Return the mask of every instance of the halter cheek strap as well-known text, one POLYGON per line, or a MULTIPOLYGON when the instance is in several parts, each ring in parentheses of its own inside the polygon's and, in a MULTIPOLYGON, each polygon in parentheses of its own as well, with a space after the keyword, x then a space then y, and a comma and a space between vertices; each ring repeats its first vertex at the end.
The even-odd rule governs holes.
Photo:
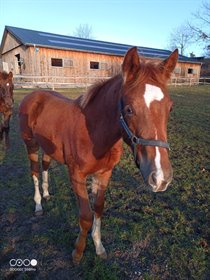
POLYGON ((131 142, 133 150, 135 161, 136 159, 137 145, 148 146, 154 146, 170 149, 169 144, 166 142, 160 140, 146 139, 137 137, 130 129, 127 124, 123 116, 123 102, 121 98, 119 106, 120 108, 120 123, 124 130, 128 136, 131 142))

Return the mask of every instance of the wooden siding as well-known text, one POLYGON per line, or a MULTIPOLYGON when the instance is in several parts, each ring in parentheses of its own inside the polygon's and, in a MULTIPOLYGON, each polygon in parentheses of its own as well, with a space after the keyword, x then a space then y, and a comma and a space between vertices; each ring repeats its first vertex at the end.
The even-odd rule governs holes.
POLYGON ((31 60, 26 46, 21 45, 10 51, 3 54, 2 55, 2 61, 7 63, 8 67, 8 71, 12 71, 15 74, 32 74, 31 70, 32 68, 32 66, 30 62, 31 60), (21 61, 21 67, 19 66, 18 61, 17 55, 20 55, 21 61), (27 69, 26 67, 27 64, 27 69))
POLYGON ((205 58, 204 60, 203 58, 201 69, 201 76, 204 77, 210 77, 210 58, 205 58))
POLYGON ((20 44, 21 43, 17 41, 11 34, 7 33, 4 44, 2 51, 2 55, 7 52, 10 51, 15 48, 19 46, 20 44))
POLYGON ((199 78, 200 76, 200 70, 201 66, 200 64, 192 63, 182 62, 178 62, 174 71, 173 76, 176 77, 194 78, 199 78), (190 72, 189 69, 193 69, 192 73, 187 73, 190 72), (179 71, 176 70, 179 69, 179 71))
MULTIPOLYGON (((43 76, 42 81, 48 82, 55 77, 60 77, 60 82, 70 82, 66 78, 72 79, 77 78, 77 83, 80 78, 80 82, 85 82, 85 79, 89 77, 103 78, 110 77, 118 73, 120 70, 123 57, 105 54, 93 53, 81 51, 67 50, 56 49, 41 47, 20 45, 20 44, 14 37, 7 33, 6 36, 2 54, 2 61, 8 66, 6 70, 11 71, 15 74, 34 76, 43 76), (51 58, 62 59, 64 61, 72 60, 72 65, 64 63, 62 67, 51 66, 51 58), (90 69, 90 61, 99 62, 99 69, 90 69)), ((200 78, 200 64, 183 62, 179 62, 177 65, 173 75, 175 77, 200 78), (189 71, 189 69, 193 69, 193 71, 189 71)))
POLYGON ((33 74, 39 76, 55 76, 64 77, 85 76, 89 75, 98 77, 101 76, 112 76, 116 70, 115 67, 119 69, 118 64, 122 62, 122 57, 116 57, 107 55, 90 53, 80 52, 65 50, 60 50, 44 48, 38 48, 36 52, 31 46, 29 51, 31 59, 33 65, 37 65, 32 70, 31 68, 33 74), (73 65, 69 67, 66 67, 65 64, 61 67, 51 66, 51 58, 55 58, 65 60, 72 60, 73 65), (99 62, 99 69, 90 69, 90 61, 99 62), (101 63, 105 63, 107 67, 106 69, 101 69, 101 63))

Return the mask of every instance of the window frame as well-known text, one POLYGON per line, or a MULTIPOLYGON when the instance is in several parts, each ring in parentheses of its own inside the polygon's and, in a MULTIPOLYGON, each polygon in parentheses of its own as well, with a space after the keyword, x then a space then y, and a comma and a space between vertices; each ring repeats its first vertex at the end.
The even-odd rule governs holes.
POLYGON ((100 62, 96 61, 90 60, 89 65, 89 69, 92 70, 100 70, 100 62), (93 66, 94 64, 98 66, 97 68, 93 67, 91 67, 91 63, 93 66))
POLYGON ((74 60, 70 58, 64 58, 63 61, 63 67, 66 68, 73 68, 74 66, 74 60), (68 64, 69 62, 69 66, 68 64))
POLYGON ((190 67, 190 68, 187 69, 187 73, 190 74, 194 74, 194 69, 190 67))
POLYGON ((54 67, 63 68, 63 59, 61 58, 51 58, 51 67, 54 67), (57 62, 60 61, 61 63, 61 65, 57 64, 58 65, 53 65, 53 61, 54 63, 56 60, 57 62))

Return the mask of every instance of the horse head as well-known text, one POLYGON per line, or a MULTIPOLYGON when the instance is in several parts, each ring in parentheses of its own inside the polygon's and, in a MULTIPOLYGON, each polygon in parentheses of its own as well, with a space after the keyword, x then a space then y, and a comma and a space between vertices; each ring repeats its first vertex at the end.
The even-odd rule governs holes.
POLYGON ((169 146, 167 142, 167 124, 170 112, 172 108, 172 102, 168 93, 167 86, 167 82, 171 74, 175 67, 178 57, 178 51, 176 50, 165 60, 156 64, 149 62, 140 61, 136 46, 127 52, 122 65, 123 85, 122 84, 120 105, 121 111, 120 119, 123 129, 123 139, 133 150, 136 164, 139 168, 145 182, 149 184, 154 192, 165 191, 172 180, 173 173, 169 157, 169 146))
POLYGON ((3 101, 5 105, 7 108, 11 108, 12 107, 14 102, 13 95, 13 91, 14 87, 13 82, 13 75, 11 71, 8 75, 6 72, 0 72, 0 97, 3 101))

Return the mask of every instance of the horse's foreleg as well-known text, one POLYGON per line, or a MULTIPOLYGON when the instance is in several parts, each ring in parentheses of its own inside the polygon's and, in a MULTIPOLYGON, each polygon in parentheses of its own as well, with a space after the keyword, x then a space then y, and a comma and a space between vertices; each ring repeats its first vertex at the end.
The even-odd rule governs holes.
POLYGON ((39 188, 39 171, 38 152, 39 147, 38 145, 33 138, 29 140, 27 139, 28 140, 24 140, 27 148, 28 156, 28 157, 30 161, 31 174, 33 179, 34 185, 35 194, 34 192, 35 210, 35 215, 42 215, 43 213, 43 211, 41 203, 41 196, 39 188))
POLYGON ((50 195, 48 190, 49 186, 48 179, 48 171, 51 160, 51 158, 47 155, 43 153, 42 162, 42 169, 43 167, 42 176, 42 181, 43 197, 47 200, 51 199, 50 198, 50 195))
POLYGON ((12 111, 8 110, 10 111, 6 111, 4 114, 3 119, 3 125, 2 129, 7 132, 9 132, 9 126, 10 120, 12 113, 12 111))
POLYGON ((31 164, 31 170, 32 176, 34 183, 35 192, 34 196, 35 206, 35 214, 36 216, 44 214, 43 213, 43 211, 41 203, 41 196, 39 186, 39 170, 38 155, 38 151, 35 153, 31 153, 30 152, 29 157, 31 164))
POLYGON ((38 216, 43 214, 43 211, 41 203, 41 196, 39 188, 39 181, 37 176, 36 175, 32 175, 32 176, 34 183, 35 192, 34 196, 35 206, 35 215, 38 216))
POLYGON ((101 174, 97 174, 93 179, 92 187, 92 191, 94 198, 94 218, 92 230, 92 236, 96 250, 96 254, 102 258, 106 260, 107 256, 106 251, 101 241, 101 217, 103 212, 104 206, 104 199, 106 188, 108 184, 111 175, 111 171, 101 174))
POLYGON ((73 176, 72 180, 73 186, 73 188, 78 200, 79 210, 79 216, 80 232, 75 244, 75 248, 72 254, 74 264, 79 264, 86 246, 86 240, 88 232, 92 226, 92 214, 91 207, 90 207, 88 195, 86 187, 85 178, 81 176, 73 176))

